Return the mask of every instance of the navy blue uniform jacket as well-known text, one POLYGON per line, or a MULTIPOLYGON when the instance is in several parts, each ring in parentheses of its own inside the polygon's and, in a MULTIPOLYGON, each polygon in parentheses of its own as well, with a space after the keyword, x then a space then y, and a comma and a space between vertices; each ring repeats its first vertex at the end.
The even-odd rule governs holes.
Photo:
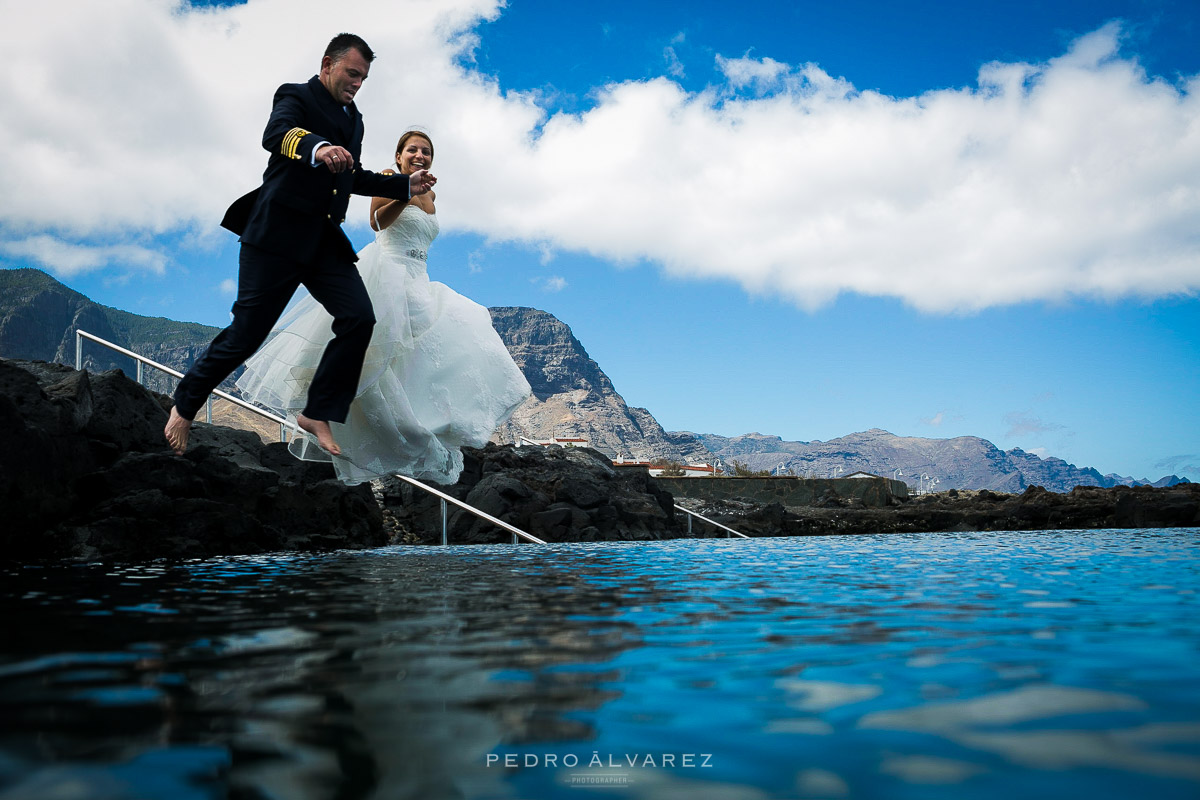
POLYGON ((263 147, 271 154, 259 188, 233 202, 220 224, 238 235, 242 242, 307 265, 315 260, 323 236, 329 234, 349 263, 358 260, 352 245, 341 229, 351 193, 409 200, 409 179, 406 175, 385 176, 360 167, 363 122, 353 103, 348 115, 315 75, 305 84, 284 84, 276 91, 271 115, 263 136, 263 147), (346 148, 354 157, 355 167, 335 174, 321 163, 311 167, 312 148, 322 140, 346 148))

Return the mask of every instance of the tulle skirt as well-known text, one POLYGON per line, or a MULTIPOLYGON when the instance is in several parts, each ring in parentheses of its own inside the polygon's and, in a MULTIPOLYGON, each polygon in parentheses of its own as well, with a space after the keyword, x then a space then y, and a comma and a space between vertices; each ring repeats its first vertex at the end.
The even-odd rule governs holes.
MULTIPOLYGON (((354 484, 395 473, 444 484, 455 483, 463 467, 462 446, 480 447, 530 393, 529 385, 493 328, 487 309, 428 277, 423 260, 387 252, 375 241, 360 251, 359 270, 372 300, 377 321, 364 361, 357 393, 344 424, 330 423, 343 455, 331 456, 306 434, 298 433, 288 446, 294 455, 304 460, 331 461, 342 482, 354 484)), ((309 386, 326 345, 332 337, 332 317, 306 292, 280 321, 268 342, 248 362, 237 384, 245 399, 273 410, 292 421, 304 407, 309 386)))

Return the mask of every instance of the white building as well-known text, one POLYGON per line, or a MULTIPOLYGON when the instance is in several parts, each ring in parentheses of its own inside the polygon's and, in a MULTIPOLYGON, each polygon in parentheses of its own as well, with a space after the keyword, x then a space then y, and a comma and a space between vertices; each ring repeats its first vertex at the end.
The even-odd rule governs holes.
POLYGON ((556 445, 566 447, 590 447, 589 440, 582 438, 556 437, 548 439, 543 439, 535 440, 523 436, 519 436, 516 442, 516 446, 547 446, 556 445))
MULTIPOLYGON (((627 460, 619 456, 612 461, 614 466, 639 466, 647 468, 651 476, 660 477, 669 465, 664 463, 640 460, 627 460)), ((717 471, 713 464, 689 464, 676 466, 684 471, 682 476, 667 476, 670 477, 713 477, 717 471)))

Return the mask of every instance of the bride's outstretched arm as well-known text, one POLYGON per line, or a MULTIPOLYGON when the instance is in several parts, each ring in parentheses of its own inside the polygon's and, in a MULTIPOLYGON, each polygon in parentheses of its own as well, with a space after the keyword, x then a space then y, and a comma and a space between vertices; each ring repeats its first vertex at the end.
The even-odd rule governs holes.
MULTIPOLYGON (((372 197, 370 209, 369 220, 372 229, 378 232, 387 228, 398 219, 404 208, 408 203, 415 202, 412 198, 408 200, 394 200, 384 197, 372 197)), ((435 195, 431 188, 432 184, 437 180, 430 175, 427 184, 419 193, 425 199, 415 201, 421 206, 429 213, 433 213, 433 202, 435 195)), ((393 170, 385 170, 382 175, 394 174, 393 170)), ((418 177, 425 174, 423 170, 413 174, 418 177)))
MULTIPOLYGON (((373 230, 380 231, 390 226, 399 216, 408 201, 391 199, 382 197, 373 197, 370 206, 370 224, 373 230)), ((389 175, 395 174, 394 170, 385 170, 380 174, 389 175)))

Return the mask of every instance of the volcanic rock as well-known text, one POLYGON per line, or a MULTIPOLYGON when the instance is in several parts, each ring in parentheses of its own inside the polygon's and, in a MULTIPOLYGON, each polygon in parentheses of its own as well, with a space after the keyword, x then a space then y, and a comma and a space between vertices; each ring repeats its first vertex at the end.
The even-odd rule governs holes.
POLYGON ((7 445, 0 449, 0 508, 6 520, 0 538, 6 557, 22 560, 52 558, 132 560, 379 546, 386 543, 381 514, 367 486, 347 487, 336 480, 331 465, 300 462, 289 455, 281 442, 265 446, 254 433, 195 423, 187 453, 176 457, 162 438, 171 399, 145 389, 116 369, 95 375, 58 364, 0 359, 0 434, 7 445))
MULTIPOLYGON (((643 469, 616 469, 605 455, 585 447, 519 447, 489 443, 484 449, 464 448, 465 467, 457 485, 442 488, 446 493, 545 541, 650 540, 687 536, 675 514, 673 498, 643 469)), ((432 544, 441 542, 442 522, 440 500, 396 478, 383 480, 382 498, 387 514, 397 522, 403 541, 432 544)), ((448 506, 448 544, 510 542, 513 535, 452 505, 448 506)))

